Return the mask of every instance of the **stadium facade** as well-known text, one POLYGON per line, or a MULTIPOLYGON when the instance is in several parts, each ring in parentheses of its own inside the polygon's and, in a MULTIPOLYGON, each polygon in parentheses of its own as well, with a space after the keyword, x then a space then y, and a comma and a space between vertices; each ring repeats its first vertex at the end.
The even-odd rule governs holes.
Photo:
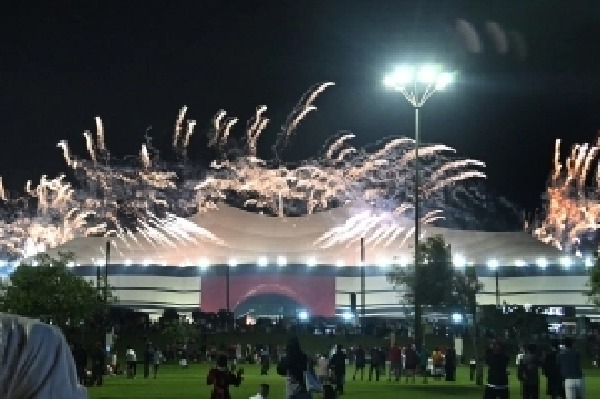
MULTIPOLYGON (((202 235, 184 240, 165 240, 137 234, 124 241, 118 238, 111 238, 111 256, 108 268, 109 284, 114 287, 119 304, 159 316, 165 307, 172 307, 183 313, 199 310, 213 312, 226 308, 228 282, 230 310, 239 312, 253 300, 269 295, 288 300, 310 314, 330 317, 343 314, 350 309, 350 293, 356 293, 359 309, 361 288, 360 237, 365 236, 365 307, 367 316, 403 317, 410 309, 401 303, 401 293, 385 279, 392 264, 403 265, 413 257, 412 240, 405 240, 405 236, 384 234, 387 228, 361 225, 355 217, 360 214, 366 220, 383 222, 384 218, 377 219, 377 210, 362 207, 346 206, 327 211, 300 217, 276 218, 221 205, 218 209, 199 214, 188 220, 201 228, 202 235)), ((498 293, 501 302, 561 307, 574 306, 578 315, 594 316, 595 311, 588 303, 585 294, 589 262, 581 258, 571 257, 523 232, 488 232, 455 230, 424 225, 423 236, 442 235, 451 246, 457 268, 474 267, 484 288, 477 297, 478 304, 496 304, 498 293)), ((104 265, 107 238, 90 237, 75 239, 48 252, 55 255, 59 252, 74 252, 76 259, 72 268, 75 273, 95 281, 98 267, 104 265)), ((404 221, 408 231, 411 221, 404 221)))

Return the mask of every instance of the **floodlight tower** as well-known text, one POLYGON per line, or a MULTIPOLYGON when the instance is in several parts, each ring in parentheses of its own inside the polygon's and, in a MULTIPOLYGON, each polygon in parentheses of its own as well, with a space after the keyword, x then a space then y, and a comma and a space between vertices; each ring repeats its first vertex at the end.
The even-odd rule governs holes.
POLYGON ((414 260, 414 284, 415 344, 420 351, 423 333, 421 321, 422 317, 421 298, 418 288, 419 282, 419 238, 420 234, 419 205, 419 188, 420 184, 419 169, 419 147, 420 143, 419 130, 419 110, 435 92, 445 89, 454 80, 454 74, 450 72, 445 72, 440 65, 427 64, 419 66, 407 65, 401 66, 384 78, 384 86, 402 93, 415 110, 415 165, 414 172, 415 176, 414 189, 414 245, 415 249, 414 260))

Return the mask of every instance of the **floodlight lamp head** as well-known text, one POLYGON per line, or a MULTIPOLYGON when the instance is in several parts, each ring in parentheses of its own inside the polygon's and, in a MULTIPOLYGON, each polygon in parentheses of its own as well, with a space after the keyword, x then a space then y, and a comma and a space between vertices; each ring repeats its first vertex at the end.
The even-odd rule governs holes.
POLYGON ((438 74, 435 80, 435 89, 438 90, 443 90, 449 85, 453 82, 454 78, 453 74, 449 72, 443 72, 439 74, 438 74))
POLYGON ((407 85, 414 82, 415 75, 414 68, 407 66, 403 66, 398 68, 392 73, 386 76, 384 80, 384 86, 397 90, 401 90, 407 85))
POLYGON ((436 83, 439 78, 439 74, 438 73, 439 67, 435 65, 429 64, 421 66, 418 72, 417 77, 421 83, 430 84, 436 83))

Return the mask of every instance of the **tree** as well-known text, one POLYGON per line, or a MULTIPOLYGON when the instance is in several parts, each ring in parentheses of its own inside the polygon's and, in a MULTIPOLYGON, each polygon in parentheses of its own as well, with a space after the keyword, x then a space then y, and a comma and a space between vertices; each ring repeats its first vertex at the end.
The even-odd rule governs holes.
MULTIPOLYGON (((415 285, 415 270, 414 265, 405 267, 396 264, 391 272, 387 274, 387 278, 395 287, 404 289, 403 300, 408 304, 415 304, 415 292, 419 297, 419 304, 438 308, 459 308, 467 312, 473 313, 475 309, 475 295, 482 287, 477 278, 473 267, 462 268, 455 268, 452 262, 451 247, 445 243, 443 236, 437 235, 419 242, 419 264, 418 278, 415 285)), ((422 340, 419 336, 420 328, 416 328, 416 341, 418 346, 422 340)), ((415 315, 421 314, 415 310, 415 315)))
MULTIPOLYGON (((8 279, 2 282, 0 290, 0 310, 11 313, 31 317, 51 320, 53 324, 64 327, 69 323, 77 323, 90 320, 105 306, 102 296, 92 284, 83 278, 76 276, 69 271, 67 265, 73 258, 73 254, 60 254, 58 258, 53 258, 45 254, 36 256, 37 266, 25 264, 19 265, 8 279)), ((109 290, 109 300, 111 299, 109 290)))
MULTIPOLYGON (((455 268, 452 262, 450 246, 445 244, 444 238, 440 235, 435 235, 419 243, 419 273, 417 290, 420 296, 420 303, 427 306, 447 308, 452 307, 459 307, 468 310, 472 304, 474 295, 482 288, 476 276, 473 268, 455 268)), ((387 274, 387 279, 397 288, 405 289, 403 296, 406 304, 414 304, 415 288, 415 274, 414 265, 405 267, 396 264, 391 272, 387 274)))
POLYGON ((181 321, 177 321, 167 325, 165 325, 162 330, 162 335, 172 342, 187 343, 191 339, 197 337, 198 335, 197 327, 193 324, 189 324, 186 322, 181 321))
POLYGON ((597 307, 600 307, 600 260, 597 253, 595 255, 595 260, 594 265, 590 268, 589 273, 589 279, 587 285, 590 289, 586 293, 588 297, 589 302, 593 304, 597 307))
POLYGON ((175 308, 167 307, 168 308, 164 308, 162 317, 159 318, 159 322, 160 326, 166 326, 174 324, 178 324, 180 320, 180 316, 175 308))

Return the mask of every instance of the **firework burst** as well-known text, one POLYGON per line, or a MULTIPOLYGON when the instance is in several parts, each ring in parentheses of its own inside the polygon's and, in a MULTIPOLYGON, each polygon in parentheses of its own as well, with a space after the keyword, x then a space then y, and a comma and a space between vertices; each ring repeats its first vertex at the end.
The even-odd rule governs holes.
POLYGON ((561 162, 560 151, 561 140, 556 140, 552 171, 544 197, 546 202, 543 208, 541 218, 535 218, 526 225, 526 229, 530 230, 536 238, 544 242, 566 251, 579 251, 582 244, 582 239, 591 234, 595 234, 600 226, 600 199, 598 195, 600 183, 600 171, 598 167, 599 141, 595 145, 587 144, 574 144, 564 162, 561 162))
MULTIPOLYGON (((221 156, 204 169, 188 160, 189 143, 196 126, 196 120, 186 120, 187 107, 181 107, 175 122, 172 146, 180 160, 172 164, 160 159, 148 135, 137 156, 113 159, 105 143, 105 134, 101 118, 96 117, 96 132, 83 132, 88 155, 84 158, 72 154, 66 141, 59 142, 65 161, 77 180, 75 187, 64 181, 64 175, 50 181, 43 176, 38 187, 27 186, 25 196, 15 201, 8 199, 0 179, 0 199, 10 211, 2 222, 3 235, 0 244, 6 253, 22 256, 60 244, 79 236, 99 235, 112 236, 118 251, 143 245, 176 247, 181 242, 198 244, 205 240, 224 245, 221 238, 185 219, 196 212, 213 210, 223 201, 248 210, 261 211, 278 217, 310 214, 349 203, 376 206, 380 213, 360 212, 341 226, 319 238, 315 244, 326 247, 342 242, 349 243, 364 235, 369 243, 390 243, 401 235, 406 239, 414 229, 408 222, 413 212, 415 144, 411 138, 390 138, 376 144, 373 151, 353 146, 351 142, 355 135, 350 132, 339 132, 317 156, 292 165, 282 161, 280 157, 304 118, 316 109, 315 101, 333 83, 325 82, 314 86, 303 95, 280 129, 274 145, 272 159, 261 159, 258 153, 258 142, 269 123, 266 106, 260 106, 246 124, 243 148, 232 148, 230 141, 239 120, 221 109, 214 117, 208 136, 208 145, 218 150, 221 156), (28 198, 35 198, 37 206, 32 211, 24 205, 28 198)), ((455 158, 453 149, 441 144, 426 144, 419 149, 423 185, 420 194, 424 212, 420 219, 425 223, 436 221, 449 211, 444 201, 461 197, 467 191, 458 183, 484 177, 482 161, 455 158)))

